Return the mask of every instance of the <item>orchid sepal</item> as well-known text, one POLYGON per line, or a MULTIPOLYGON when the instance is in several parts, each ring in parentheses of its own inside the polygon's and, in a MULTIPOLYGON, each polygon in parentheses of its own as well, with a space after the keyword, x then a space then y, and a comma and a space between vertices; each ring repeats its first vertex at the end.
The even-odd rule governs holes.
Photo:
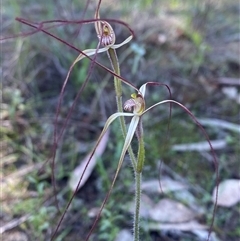
MULTIPOLYGON (((106 132, 109 127, 112 123, 117 118, 121 116, 125 116, 125 117, 129 116, 130 117, 135 115, 132 113, 124 113, 119 112, 112 114, 107 120, 102 131, 100 135, 92 152, 92 157, 96 149, 102 138, 106 132)), ((127 137, 126 138, 127 140, 127 137)))
MULTIPOLYGON (((109 48, 115 49, 119 48, 127 43, 131 41, 132 37, 133 36, 129 36, 127 39, 122 42, 122 43, 110 46, 106 46, 102 48, 96 49, 89 49, 83 50, 83 53, 87 54, 86 55, 90 57, 91 56, 95 54, 100 53, 106 52, 109 48)), ((76 59, 73 64, 74 65, 81 60, 86 57, 86 56, 81 53, 76 59)))
POLYGON ((81 60, 87 56, 83 55, 85 54, 90 57, 91 56, 95 54, 104 52, 108 50, 108 48, 106 47, 102 48, 96 49, 87 49, 82 51, 84 54, 81 53, 76 59, 73 63, 73 65, 74 65, 81 60))
POLYGON ((131 36, 130 36, 121 43, 112 45, 110 48, 115 49, 116 49, 126 44, 132 40, 133 38, 132 34, 131 36))
MULTIPOLYGON (((140 117, 135 115, 131 113, 133 117, 130 123, 125 140, 122 150, 119 160, 118 166, 117 169, 115 176, 117 177, 118 174, 122 165, 124 158, 125 155, 129 147, 135 132, 139 123, 140 117)), ((126 113, 124 114, 128 114, 130 113, 126 113)))

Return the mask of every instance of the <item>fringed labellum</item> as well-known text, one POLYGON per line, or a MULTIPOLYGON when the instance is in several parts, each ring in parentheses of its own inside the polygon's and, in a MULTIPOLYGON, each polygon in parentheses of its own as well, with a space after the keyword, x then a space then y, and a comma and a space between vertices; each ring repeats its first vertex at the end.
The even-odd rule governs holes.
POLYGON ((143 111, 144 113, 145 107, 145 102, 143 97, 141 96, 143 95, 137 94, 132 94, 131 96, 132 98, 128 100, 124 103, 124 110, 128 111, 132 111, 132 107, 133 109, 133 113, 136 115, 142 115, 143 111))
POLYGON ((109 23, 105 22, 101 22, 102 27, 98 34, 97 35, 99 39, 101 42, 101 43, 104 47, 106 46, 110 46, 115 44, 115 34, 113 30, 113 29, 109 23))
MULTIPOLYGON (((101 43, 104 47, 107 46, 111 46, 115 44, 116 39, 114 31, 112 27, 108 22, 104 21, 96 21, 95 24, 95 29, 97 33, 97 36, 101 42, 101 43)), ((99 10, 100 9, 97 9, 95 14, 95 18, 98 19, 100 19, 99 10)))

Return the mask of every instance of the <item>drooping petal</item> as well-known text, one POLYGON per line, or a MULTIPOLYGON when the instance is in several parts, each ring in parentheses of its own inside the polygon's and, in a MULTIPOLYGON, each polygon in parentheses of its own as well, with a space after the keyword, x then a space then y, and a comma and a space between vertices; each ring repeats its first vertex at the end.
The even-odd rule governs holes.
POLYGON ((121 116, 133 116, 133 114, 131 113, 123 113, 119 112, 112 115, 108 118, 100 135, 92 151, 89 155, 89 158, 86 164, 79 181, 76 188, 78 189, 80 186, 83 178, 88 166, 96 151, 98 146, 108 129, 112 122, 117 118, 121 116))
POLYGON ((127 134, 123 148, 123 153, 125 149, 125 153, 127 149, 128 149, 129 145, 131 142, 134 134, 136 130, 136 128, 139 122, 140 118, 141 117, 137 116, 134 115, 130 123, 127 134))
POLYGON ((143 115, 150 110, 155 107, 162 104, 167 103, 175 103, 181 106, 182 108, 183 105, 176 101, 172 100, 166 100, 159 102, 151 106, 145 110, 142 114, 143 115))
MULTIPOLYGON (((82 52, 84 53, 88 56, 91 56, 95 54, 104 52, 108 50, 108 47, 103 47, 105 48, 95 49, 87 49, 82 52)), ((74 65, 79 61, 84 58, 87 57, 81 53, 76 59, 73 64, 74 65)))
MULTIPOLYGON (((95 220, 96 222, 100 217, 101 213, 112 191, 118 175, 122 165, 125 154, 130 144, 133 137, 135 131, 137 127, 140 117, 136 116, 133 116, 128 131, 122 151, 116 171, 112 182, 108 192, 100 208, 100 210, 95 220)), ((94 227, 94 225, 88 234, 86 241, 90 236, 94 227)), ((129 114, 129 113, 115 113, 118 114, 128 114, 124 116, 129 116, 129 114)), ((115 118, 114 114, 113 113, 112 118, 115 118)), ((108 120, 110 119, 111 118, 110 116, 108 120)), ((131 116, 134 114, 130 114, 131 116)))
POLYGON ((119 44, 115 44, 112 46, 111 47, 111 48, 116 49, 124 45, 132 40, 133 36, 132 35, 130 36, 121 43, 119 44))
POLYGON ((115 119, 121 116, 133 116, 133 114, 131 113, 126 113, 118 112, 113 114, 107 119, 107 120, 105 124, 101 134, 100 135, 98 140, 100 140, 110 125, 115 119))
POLYGON ((122 150, 117 169, 113 182, 115 182, 117 176, 119 172, 123 162, 124 158, 125 155, 128 149, 133 137, 135 132, 140 119, 140 117, 135 115, 134 115, 130 123, 127 134, 125 140, 122 150))

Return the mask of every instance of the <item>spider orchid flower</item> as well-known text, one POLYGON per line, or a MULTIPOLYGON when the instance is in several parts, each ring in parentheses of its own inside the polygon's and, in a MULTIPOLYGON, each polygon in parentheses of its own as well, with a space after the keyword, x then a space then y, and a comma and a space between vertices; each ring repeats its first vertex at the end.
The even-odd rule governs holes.
MULTIPOLYGON (((95 22, 95 28, 99 41, 98 48, 100 44, 104 46, 103 48, 89 49, 83 50, 75 60, 71 65, 68 71, 62 88, 62 93, 64 90, 66 85, 69 78, 71 72, 76 63, 78 62, 87 56, 89 57, 94 55, 98 53, 102 53, 112 49, 113 50, 119 48, 129 42, 130 42, 133 37, 133 35, 130 36, 121 43, 119 44, 115 44, 116 38, 114 31, 112 27, 108 22, 100 20, 98 22, 98 19, 100 19, 99 11, 99 7, 96 11, 95 16, 96 21, 95 22)), ((117 74, 119 74, 118 71, 117 74)))
MULTIPOLYGON (((139 144, 138 157, 134 164, 134 171, 138 176, 142 174, 145 156, 144 149, 143 142, 142 129, 142 121, 141 117, 149 111, 155 107, 162 104, 168 103, 177 105, 187 112, 187 113, 199 127, 204 135, 210 146, 216 167, 217 173, 217 181, 218 179, 218 167, 216 157, 212 145, 206 132, 201 125, 190 111, 190 110, 180 103, 174 100, 169 99, 158 102, 154 104, 146 109, 145 106, 145 98, 144 100, 147 85, 153 86, 157 86, 164 85, 156 82, 148 82, 141 86, 137 93, 132 94, 130 99, 125 102, 123 107, 125 111, 130 111, 133 113, 122 112, 118 112, 113 114, 108 118, 100 135, 92 151, 89 159, 81 176, 77 186, 74 194, 76 193, 79 187, 85 173, 92 158, 95 153, 97 148, 103 137, 106 133, 111 124, 118 118, 125 117, 132 117, 131 121, 129 125, 120 157, 118 163, 116 171, 109 190, 100 208, 99 212, 91 229, 87 236, 88 241, 93 230, 94 229, 104 207, 112 191, 123 162, 126 153, 132 141, 134 134, 136 133, 138 140, 139 144)), ((140 203, 140 190, 136 199, 136 203, 140 203)), ((139 210, 136 209, 137 215, 139 218, 139 210)), ((139 233, 137 230, 136 233, 136 237, 138 237, 139 233)), ((216 203, 213 209, 216 210, 216 203)), ((138 225, 138 221, 133 223, 138 225)), ((61 221, 63 220, 64 215, 63 214, 61 221)), ((136 205, 136 208, 140 207, 136 205)), ((216 201, 217 199, 217 194, 216 195, 216 201)), ((75 196, 73 194, 72 198, 75 196)), ((135 226, 134 231, 135 233, 135 226)))
MULTIPOLYGON (((153 85, 158 86, 163 84, 155 82, 148 82, 143 85, 140 88, 137 92, 131 95, 131 99, 127 100, 124 104, 124 110, 128 111, 132 111, 132 113, 122 112, 118 112, 113 114, 108 118, 102 131, 97 141, 83 172, 78 183, 77 190, 83 178, 84 174, 87 169, 90 162, 101 140, 107 131, 110 126, 117 118, 126 117, 132 117, 131 121, 128 128, 121 154, 119 159, 117 168, 109 190, 100 208, 99 212, 91 229, 88 235, 86 240, 88 240, 95 226, 97 221, 100 217, 100 216, 105 204, 109 197, 113 188, 122 165, 125 155, 133 139, 134 133, 137 135, 139 143, 138 157, 133 163, 134 172, 138 175, 141 175, 143 167, 145 156, 143 136, 141 136, 142 132, 141 117, 151 109, 156 106, 165 103, 171 102, 171 100, 162 101, 157 103, 149 108, 145 109, 145 98, 144 100, 147 85, 153 85)), ((137 198, 137 202, 140 202, 140 198, 137 198)))
POLYGON ((80 54, 74 62, 73 65, 74 65, 79 61, 85 57, 85 55, 90 56, 91 56, 97 53, 102 53, 107 51, 110 49, 117 49, 131 41, 133 37, 132 35, 130 36, 121 43, 115 45, 116 37, 115 33, 111 25, 106 21, 100 20, 99 10, 98 8, 95 14, 95 15, 96 22, 95 20, 95 28, 99 42, 103 47, 104 48, 88 49, 87 49, 82 52, 86 55, 80 54), (99 18, 99 21, 96 20, 98 20, 99 18))
MULTIPOLYGON (((117 169, 113 182, 113 185, 123 162, 124 157, 130 145, 132 140, 135 132, 139 140, 139 129, 141 129, 141 117, 156 106, 167 103, 171 104, 175 104, 177 105, 187 112, 187 113, 199 127, 207 140, 210 146, 212 151, 214 152, 208 136, 204 129, 191 112, 189 109, 182 104, 174 100, 169 99, 158 102, 154 104, 146 109, 145 106, 145 98, 144 100, 147 85, 154 86, 159 86, 163 84, 155 82, 148 82, 141 86, 137 93, 131 95, 132 98, 128 100, 124 103, 124 111, 132 111, 132 113, 122 112, 118 112, 111 115, 106 122, 104 127, 100 135, 92 154, 93 155, 99 143, 111 124, 119 117, 132 117, 131 121, 129 125, 127 133, 122 150, 117 169), (140 125, 140 128, 137 127, 140 125)), ((145 160, 142 160, 142 163, 135 163, 134 169, 138 172, 142 172, 143 162, 145 160)))
MULTIPOLYGON (((174 102, 181 105, 180 103, 170 100, 165 100, 157 103, 153 105, 146 109, 145 108, 145 100, 144 98, 146 90, 147 85, 162 85, 156 82, 148 82, 143 85, 140 88, 137 93, 135 93, 131 95, 131 99, 127 100, 124 104, 124 110, 128 111, 132 111, 132 113, 122 112, 118 112, 111 115, 106 122, 105 125, 93 150, 92 155, 93 156, 96 149, 99 143, 111 124, 119 117, 132 117, 131 121, 129 125, 127 133, 122 150, 117 169, 115 177, 113 183, 113 185, 115 181, 119 171, 123 162, 124 157, 130 145, 134 135, 134 133, 136 133, 138 138, 139 138, 138 127, 141 122, 141 117, 151 109, 161 104, 174 102)), ((134 167, 137 172, 141 172, 142 171, 143 163, 140 164, 136 163, 134 167)))

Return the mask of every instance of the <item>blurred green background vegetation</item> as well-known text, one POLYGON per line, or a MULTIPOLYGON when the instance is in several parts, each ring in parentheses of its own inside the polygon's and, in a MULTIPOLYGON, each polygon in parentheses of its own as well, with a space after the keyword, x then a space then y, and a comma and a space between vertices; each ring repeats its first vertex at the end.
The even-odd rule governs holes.
MULTIPOLYGON (((54 120, 60 91, 70 65, 78 55, 76 51, 41 32, 28 36, 23 34, 33 29, 15 21, 15 17, 20 17, 37 22, 54 19, 75 20, 93 18, 97 1, 46 1, 15 0, 2 2, 2 37, 23 33, 22 36, 1 41, 2 100, 1 111, 2 124, 1 128, 2 206, 1 223, 3 227, 15 220, 25 219, 3 233, 4 240, 48 240, 59 218, 54 202, 51 167, 49 163, 42 165, 51 158, 53 147, 54 120), (14 235, 18 235, 18 239, 10 239, 14 235)), ((119 19, 128 23, 134 31, 135 37, 130 43, 117 50, 121 67, 122 76, 138 87, 148 81, 157 81, 167 84, 171 89, 173 98, 188 107, 198 119, 215 119, 239 125, 239 71, 240 67, 239 50, 239 4, 237 0, 222 1, 172 0, 107 1, 102 0, 101 17, 119 19)), ((203 224, 210 225, 213 205, 211 198, 216 176, 209 151, 173 151, 172 146, 177 144, 196 143, 206 141, 201 132, 184 111, 177 107, 173 107, 170 128, 168 132, 169 114, 169 106, 165 105, 155 109, 144 117, 144 128, 146 147, 146 162, 143 174, 143 180, 158 179, 160 159, 164 162, 161 174, 175 179, 177 175, 189 185, 197 203, 203 207, 204 213, 200 218, 203 224)), ((62 208, 67 204, 71 194, 68 185, 68 180, 73 170, 90 150, 100 132, 106 118, 116 111, 113 77, 104 70, 95 66, 91 73, 90 80, 77 103, 58 147, 55 171, 59 203, 62 208)), ((101 158, 88 181, 74 199, 66 219, 60 229, 58 240, 82 240, 75 237, 84 237, 92 223, 89 211, 95 207, 99 207, 108 189, 114 174, 123 142, 117 121, 112 127, 107 150, 101 158)), ((132 220, 125 203, 132 201, 133 173, 127 156, 115 188, 94 234, 94 240, 114 240, 119 231, 125 228, 131 229, 132 220)), ((211 140, 221 140, 225 143, 224 148, 216 149, 219 165, 220 181, 231 178, 239 179, 239 132, 211 125, 204 125, 211 140)), ((70 24, 50 29, 54 34, 80 49, 95 48, 98 40, 96 36, 93 24, 80 25, 70 24)), ((230 208, 218 208, 213 229, 221 241, 237 241, 240 235, 239 209, 235 206, 230 208)), ((84 60, 76 65, 69 79, 64 95, 57 127, 62 126, 69 110, 89 70, 89 60, 84 60)), ((151 231, 146 228, 142 232, 143 240, 199 240, 193 236, 188 236, 183 232, 171 238, 170 234, 158 231, 151 231)), ((163 87, 151 88, 147 93, 147 106, 170 97, 163 87)), ((128 36, 128 30, 119 24, 114 24, 118 44, 128 36)), ((100 62, 110 68, 107 56, 104 52, 96 58, 100 62)), ((132 90, 124 86, 123 101, 128 100, 132 90)), ((157 200, 163 196, 158 194, 153 197, 157 200)))

